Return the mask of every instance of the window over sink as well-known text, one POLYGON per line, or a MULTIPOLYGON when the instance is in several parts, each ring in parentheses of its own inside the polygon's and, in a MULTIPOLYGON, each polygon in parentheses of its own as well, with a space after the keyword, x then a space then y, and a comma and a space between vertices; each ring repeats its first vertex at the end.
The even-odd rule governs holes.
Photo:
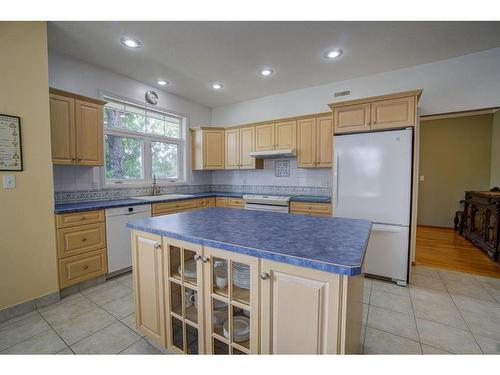
POLYGON ((106 104, 104 108, 104 131, 105 163, 104 172, 106 184, 130 184, 151 183, 154 175, 158 181, 169 182, 185 181, 186 167, 185 149, 186 145, 185 127, 186 119, 162 110, 111 96, 105 95, 106 104))

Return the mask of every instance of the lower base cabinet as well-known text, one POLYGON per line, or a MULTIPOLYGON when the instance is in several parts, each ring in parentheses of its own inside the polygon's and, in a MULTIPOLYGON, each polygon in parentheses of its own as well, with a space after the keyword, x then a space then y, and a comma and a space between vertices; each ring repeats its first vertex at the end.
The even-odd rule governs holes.
POLYGON ((340 354, 358 352, 362 318, 363 276, 349 277, 262 259, 133 230, 132 235, 136 321, 137 329, 171 352, 191 354, 340 354))
POLYGON ((162 248, 162 237, 152 234, 141 232, 134 232, 132 238, 133 283, 134 283, 135 298, 136 326, 139 331, 162 346, 166 346, 165 314, 164 299, 164 277, 163 272, 165 260, 162 248))
POLYGON ((261 335, 261 354, 335 354, 356 353, 359 348, 359 340, 361 332, 363 283, 362 276, 350 277, 290 265, 266 260, 262 260, 261 265, 261 335), (357 306, 357 309, 347 308, 346 303, 357 306), (349 338, 352 344, 346 344, 342 338, 349 338), (349 294, 344 292, 350 283, 351 289, 349 294), (347 320, 346 314, 353 315, 347 320), (356 283, 356 294, 353 290, 356 283))

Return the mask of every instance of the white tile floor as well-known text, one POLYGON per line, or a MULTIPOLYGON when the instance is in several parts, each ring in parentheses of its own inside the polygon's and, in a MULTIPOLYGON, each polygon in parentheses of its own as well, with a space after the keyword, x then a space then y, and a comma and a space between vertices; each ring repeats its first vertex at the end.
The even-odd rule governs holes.
MULTIPOLYGON (((363 329, 361 341, 364 354, 459 354, 494 353, 500 354, 500 280, 467 274, 418 266, 414 268, 414 285, 405 288, 377 280, 365 279, 363 329)), ((135 322, 131 273, 66 298, 55 304, 0 324, 0 354, 159 354, 158 350, 148 343, 134 327, 135 322)))
POLYGON ((413 285, 405 288, 377 280, 365 279, 363 343, 363 353, 372 354, 500 354, 500 279, 491 278, 420 266, 415 266, 414 271, 413 285))
POLYGON ((0 324, 0 354, 7 354, 161 354, 158 350, 148 343, 134 328, 135 322, 133 301, 132 278, 130 273, 63 299, 57 303, 0 324))

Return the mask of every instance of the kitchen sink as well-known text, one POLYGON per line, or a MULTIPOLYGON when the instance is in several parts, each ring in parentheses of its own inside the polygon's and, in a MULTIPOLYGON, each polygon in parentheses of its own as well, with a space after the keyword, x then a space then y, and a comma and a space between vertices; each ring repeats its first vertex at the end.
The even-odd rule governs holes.
POLYGON ((132 199, 142 200, 147 201, 171 200, 173 200, 181 198, 189 198, 193 197, 193 195, 175 194, 162 194, 164 195, 159 195, 155 196, 151 195, 147 196, 142 196, 132 197, 132 199))

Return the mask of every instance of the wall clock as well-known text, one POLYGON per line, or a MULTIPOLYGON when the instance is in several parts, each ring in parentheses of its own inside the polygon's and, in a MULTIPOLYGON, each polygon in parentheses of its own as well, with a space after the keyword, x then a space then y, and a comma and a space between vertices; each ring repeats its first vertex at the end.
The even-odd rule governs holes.
POLYGON ((151 91, 146 92, 145 98, 148 103, 155 105, 157 104, 159 99, 158 94, 154 91, 151 90, 151 91))

